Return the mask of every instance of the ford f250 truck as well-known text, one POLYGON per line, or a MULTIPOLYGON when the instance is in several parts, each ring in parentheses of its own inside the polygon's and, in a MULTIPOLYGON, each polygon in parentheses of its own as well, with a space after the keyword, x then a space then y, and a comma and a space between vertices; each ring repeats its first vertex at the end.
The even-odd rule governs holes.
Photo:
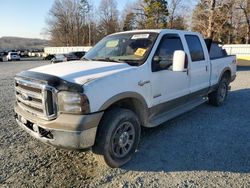
POLYGON ((212 105, 221 106, 227 97, 229 85, 236 77, 236 56, 226 56, 220 48, 212 50, 212 45, 206 42, 199 33, 183 31, 162 29, 164 30, 141 30, 117 33, 108 36, 103 39, 85 55, 84 59, 79 61, 48 65, 21 72, 15 76, 15 89, 16 95, 15 110, 17 123, 32 136, 45 143, 63 148, 74 149, 82 149, 91 148, 98 158, 111 167, 120 167, 130 160, 132 155, 137 149, 140 138, 141 127, 155 127, 207 101, 212 105))

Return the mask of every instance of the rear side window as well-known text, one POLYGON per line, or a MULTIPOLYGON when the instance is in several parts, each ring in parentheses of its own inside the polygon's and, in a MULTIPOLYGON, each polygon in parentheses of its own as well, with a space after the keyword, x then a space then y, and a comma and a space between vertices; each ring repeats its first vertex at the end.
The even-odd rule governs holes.
POLYGON ((185 36, 188 46, 191 56, 192 61, 200 61, 205 60, 204 55, 203 49, 200 41, 198 37, 194 35, 187 35, 185 36))
POLYGON ((220 58, 227 56, 227 55, 226 51, 219 46, 217 45, 219 44, 213 43, 212 42, 209 53, 211 59, 220 58))

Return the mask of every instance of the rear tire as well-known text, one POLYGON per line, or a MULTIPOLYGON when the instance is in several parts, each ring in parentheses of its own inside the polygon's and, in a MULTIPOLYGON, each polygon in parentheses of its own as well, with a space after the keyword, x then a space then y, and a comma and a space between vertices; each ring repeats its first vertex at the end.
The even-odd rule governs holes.
POLYGON ((209 100, 209 104, 213 105, 214 106, 219 106, 223 105, 227 97, 228 93, 229 80, 228 79, 225 75, 221 80, 217 89, 208 95, 209 100))
POLYGON ((115 108, 106 112, 98 128, 96 139, 96 142, 93 148, 93 151, 96 155, 96 159, 100 162, 105 164, 113 168, 116 168, 121 166, 128 162, 137 148, 139 143, 141 129, 139 121, 135 113, 130 110, 126 109, 119 108, 115 108))

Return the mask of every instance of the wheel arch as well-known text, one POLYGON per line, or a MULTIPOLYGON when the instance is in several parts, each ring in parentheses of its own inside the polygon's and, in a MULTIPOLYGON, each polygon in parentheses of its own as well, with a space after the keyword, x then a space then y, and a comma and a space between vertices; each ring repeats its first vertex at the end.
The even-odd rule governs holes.
POLYGON ((137 115, 142 126, 144 126, 147 124, 148 120, 148 106, 143 96, 135 92, 123 92, 112 97, 108 100, 100 107, 99 111, 104 111, 104 115, 105 115, 105 111, 117 107, 128 109, 132 111, 137 115))
POLYGON ((227 67, 223 69, 220 75, 218 82, 219 83, 221 79, 225 76, 229 79, 227 80, 230 81, 231 80, 231 76, 232 72, 230 68, 231 67, 227 67))

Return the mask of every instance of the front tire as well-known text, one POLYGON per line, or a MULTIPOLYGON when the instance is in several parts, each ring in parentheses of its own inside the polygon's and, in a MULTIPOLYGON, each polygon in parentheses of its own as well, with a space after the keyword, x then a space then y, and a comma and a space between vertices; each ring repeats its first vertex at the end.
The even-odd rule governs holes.
POLYGON ((97 133, 95 146, 93 147, 93 151, 96 155, 97 160, 102 163, 105 163, 112 168, 116 168, 121 166, 128 162, 137 148, 139 143, 141 129, 139 121, 135 113, 130 110, 126 109, 119 108, 115 108, 111 110, 106 112, 99 126, 97 133))
POLYGON ((225 101, 227 97, 228 93, 228 91, 229 81, 227 77, 223 77, 221 80, 217 89, 208 95, 209 100, 209 104, 213 105, 214 106, 219 106, 223 105, 223 104, 225 101))

